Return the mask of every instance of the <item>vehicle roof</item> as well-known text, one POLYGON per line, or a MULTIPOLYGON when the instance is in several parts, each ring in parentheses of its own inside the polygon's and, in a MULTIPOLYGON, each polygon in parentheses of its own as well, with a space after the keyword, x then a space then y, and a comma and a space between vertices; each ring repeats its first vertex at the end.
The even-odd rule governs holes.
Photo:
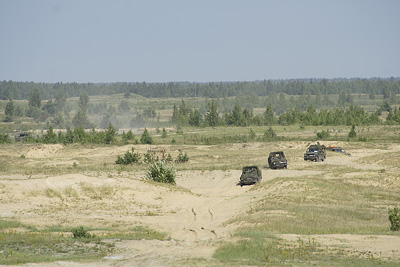
POLYGON ((243 167, 243 169, 256 168, 258 168, 258 166, 247 166, 243 167))

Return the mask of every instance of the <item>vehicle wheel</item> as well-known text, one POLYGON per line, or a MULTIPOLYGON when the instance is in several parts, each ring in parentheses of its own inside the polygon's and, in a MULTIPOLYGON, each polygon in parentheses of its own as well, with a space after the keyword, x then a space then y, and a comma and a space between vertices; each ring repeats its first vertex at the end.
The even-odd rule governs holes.
POLYGON ((287 165, 285 165, 284 168, 287 169, 287 165))
POLYGON ((315 160, 315 162, 319 162, 319 157, 316 157, 315 160))

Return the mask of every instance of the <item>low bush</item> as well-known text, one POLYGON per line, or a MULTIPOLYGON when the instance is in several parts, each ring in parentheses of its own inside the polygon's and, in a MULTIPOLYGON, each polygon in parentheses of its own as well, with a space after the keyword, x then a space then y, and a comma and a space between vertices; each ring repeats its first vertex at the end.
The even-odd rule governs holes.
POLYGON ((388 208, 390 209, 388 211, 389 215, 388 217, 391 224, 390 229, 392 231, 396 231, 400 230, 400 210, 396 207, 395 207, 392 209, 388 208))
POLYGON ((323 140, 328 139, 330 136, 329 130, 322 130, 321 132, 317 132, 316 135, 317 138, 323 140))
POLYGON ((74 238, 91 238, 94 236, 88 232, 87 229, 86 230, 83 226, 79 226, 81 227, 73 228, 71 231, 73 235, 74 238))
POLYGON ((182 163, 187 162, 189 161, 189 157, 186 152, 184 153, 181 152, 183 151, 180 151, 178 156, 176 160, 177 163, 182 163))
POLYGON ((164 161, 159 160, 154 162, 150 165, 149 169, 146 175, 146 179, 151 180, 157 182, 167 183, 171 184, 175 184, 176 172, 176 171, 173 166, 173 165, 168 164, 164 161))
POLYGON ((267 131, 264 132, 263 139, 266 140, 271 140, 275 138, 277 136, 276 133, 271 126, 270 126, 267 131))
POLYGON ((135 149, 132 147, 131 151, 128 150, 124 155, 124 157, 121 157, 119 154, 117 157, 116 164, 121 164, 126 165, 136 163, 140 163, 140 161, 141 157, 139 153, 134 153, 135 149))

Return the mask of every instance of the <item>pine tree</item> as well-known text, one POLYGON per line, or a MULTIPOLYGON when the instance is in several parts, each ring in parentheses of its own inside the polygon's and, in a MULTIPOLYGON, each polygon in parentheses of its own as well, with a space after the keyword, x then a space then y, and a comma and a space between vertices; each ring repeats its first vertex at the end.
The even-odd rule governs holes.
POLYGON ((214 100, 213 98, 212 101, 212 102, 208 104, 208 111, 205 116, 205 119, 209 126, 214 127, 219 125, 220 123, 219 119, 219 115, 217 107, 217 105, 214 100))
POLYGON ((34 92, 31 93, 29 101, 29 107, 32 107, 41 108, 41 99, 40 94, 37 88, 36 88, 34 92))
POLYGON ((9 101, 6 106, 5 111, 5 122, 12 122, 14 118, 15 114, 15 106, 13 102, 12 98, 10 98, 9 101))
POLYGON ((110 122, 108 127, 105 133, 105 143, 108 144, 112 144, 113 141, 115 141, 116 130, 115 129, 111 123, 112 122, 110 122))
POLYGON ((140 140, 142 144, 152 144, 153 142, 153 140, 148 131, 146 127, 144 130, 144 131, 141 136, 140 140))
POLYGON ((353 124, 351 129, 348 135, 349 138, 355 138, 356 136, 355 125, 353 124))

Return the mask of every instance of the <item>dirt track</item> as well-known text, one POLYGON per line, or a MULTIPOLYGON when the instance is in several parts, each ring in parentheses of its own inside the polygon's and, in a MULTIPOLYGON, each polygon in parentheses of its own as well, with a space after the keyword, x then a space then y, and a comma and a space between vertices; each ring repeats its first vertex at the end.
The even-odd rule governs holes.
MULTIPOLYGON (((23 174, 5 175, 0 176, 0 217, 5 218, 15 218, 23 223, 45 227, 56 225, 68 227, 81 225, 93 227, 130 227, 141 225, 167 233, 171 237, 171 241, 161 241, 155 240, 125 241, 117 243, 120 252, 109 257, 102 262, 90 264, 94 266, 171 266, 182 265, 186 258, 208 258, 208 264, 213 261, 212 256, 218 241, 227 240, 238 225, 225 225, 224 222, 242 213, 249 204, 268 192, 253 190, 251 186, 236 186, 241 172, 237 170, 226 171, 216 170, 214 171, 180 171, 176 181, 178 188, 144 181, 144 172, 128 173, 122 172, 111 175, 104 173, 86 173, 62 174, 53 176, 48 174, 32 176, 23 174)), ((400 258, 400 237, 392 236, 389 242, 381 242, 389 238, 385 236, 376 236, 368 241, 371 245, 365 247, 365 236, 350 235, 332 236, 315 236, 319 242, 330 244, 340 239, 348 240, 347 245, 356 249, 375 251, 400 258)), ((40 160, 44 165, 59 164, 72 164, 77 158, 100 152, 101 149, 76 151, 72 154, 63 151, 63 147, 59 145, 32 147, 26 153, 27 160, 40 160)), ((302 166, 307 163, 297 159, 288 169, 279 171, 263 169, 263 182, 280 177, 289 177, 321 175, 321 171, 305 170, 296 170, 293 166, 302 166)), ((329 160, 330 164, 351 166, 363 170, 380 169, 380 165, 363 164, 358 161, 366 151, 357 151, 352 157, 332 156, 329 160)), ((88 266, 88 263, 55 262, 44 266, 88 266)), ((297 239, 297 235, 281 235, 288 240, 297 239)), ((400 151, 400 146, 391 146, 390 151, 400 151)), ((367 153, 382 153, 378 149, 367 153)), ((29 264, 29 266, 43 266, 43 264, 29 264)), ((127 148, 119 148, 121 152, 127 148)))

